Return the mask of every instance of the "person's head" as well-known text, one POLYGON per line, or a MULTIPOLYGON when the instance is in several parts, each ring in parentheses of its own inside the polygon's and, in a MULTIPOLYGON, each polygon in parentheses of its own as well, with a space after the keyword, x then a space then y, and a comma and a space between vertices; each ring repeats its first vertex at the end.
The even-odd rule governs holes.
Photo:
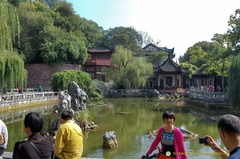
POLYGON ((170 120, 170 125, 171 123, 172 125, 175 120, 175 113, 172 111, 167 110, 163 113, 162 118, 165 124, 168 124, 170 120))
POLYGON ((218 127, 220 135, 221 138, 225 146, 229 149, 229 143, 235 140, 240 137, 240 121, 239 117, 230 114, 226 114, 226 115, 221 116, 218 121, 218 127))
POLYGON ((26 130, 27 129, 26 133, 29 135, 32 135, 29 132, 29 128, 32 134, 36 133, 40 133, 43 127, 43 119, 41 115, 39 113, 35 112, 31 112, 29 113, 25 116, 24 122, 24 126, 26 130))
POLYGON ((65 121, 70 120, 72 120, 73 116, 73 111, 68 110, 64 110, 61 114, 61 118, 65 121))

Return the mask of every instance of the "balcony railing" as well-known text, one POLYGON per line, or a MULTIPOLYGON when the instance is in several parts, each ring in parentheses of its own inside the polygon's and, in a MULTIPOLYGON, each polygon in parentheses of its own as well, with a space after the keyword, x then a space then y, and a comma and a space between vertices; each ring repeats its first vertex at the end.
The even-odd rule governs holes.
POLYGON ((86 64, 89 65, 105 65, 109 66, 110 64, 110 59, 101 59, 95 58, 97 59, 91 59, 86 61, 85 66, 86 64))

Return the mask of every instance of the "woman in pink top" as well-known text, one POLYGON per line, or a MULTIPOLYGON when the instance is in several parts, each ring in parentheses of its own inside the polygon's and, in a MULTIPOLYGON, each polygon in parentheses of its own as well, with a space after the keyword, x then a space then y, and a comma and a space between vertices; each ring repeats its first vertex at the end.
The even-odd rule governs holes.
POLYGON ((160 153, 158 157, 160 159, 187 159, 186 154, 184 146, 184 138, 182 133, 181 130, 174 126, 173 124, 175 120, 175 114, 171 111, 165 111, 162 117, 164 122, 166 126, 161 127, 159 130, 157 135, 155 139, 151 145, 145 157, 149 158, 148 157, 157 147, 160 142, 161 144, 160 149, 160 153))

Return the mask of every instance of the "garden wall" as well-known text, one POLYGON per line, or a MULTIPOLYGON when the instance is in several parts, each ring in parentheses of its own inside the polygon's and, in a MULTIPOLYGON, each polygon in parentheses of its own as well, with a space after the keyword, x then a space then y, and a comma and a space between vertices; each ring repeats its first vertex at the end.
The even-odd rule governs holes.
POLYGON ((53 74, 57 72, 61 72, 65 70, 81 70, 81 65, 68 64, 62 65, 49 66, 48 64, 25 64, 25 68, 27 71, 28 72, 27 87, 36 87, 41 84, 43 87, 44 88, 50 87, 50 85, 51 79, 53 74))

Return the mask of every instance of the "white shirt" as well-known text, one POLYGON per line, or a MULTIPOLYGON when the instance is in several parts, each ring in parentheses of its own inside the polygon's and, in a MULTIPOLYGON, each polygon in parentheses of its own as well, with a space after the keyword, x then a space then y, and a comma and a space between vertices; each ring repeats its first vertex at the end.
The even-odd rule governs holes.
POLYGON ((2 147, 6 149, 8 141, 8 131, 6 126, 4 122, 0 119, 0 133, 3 133, 5 138, 5 142, 2 146, 1 144, 0 147, 2 147))

